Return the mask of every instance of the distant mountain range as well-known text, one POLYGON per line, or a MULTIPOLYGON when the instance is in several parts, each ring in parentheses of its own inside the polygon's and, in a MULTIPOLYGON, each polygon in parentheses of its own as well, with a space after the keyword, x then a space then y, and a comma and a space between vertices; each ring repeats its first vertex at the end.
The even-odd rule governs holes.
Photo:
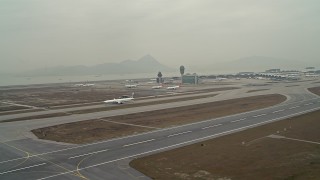
MULTIPOLYGON (((126 74, 151 73, 157 73, 158 71, 165 72, 175 72, 179 73, 178 69, 174 69, 164 65, 158 62, 155 58, 150 55, 146 55, 137 60, 126 60, 119 63, 105 63, 92 66, 84 66, 80 65, 70 66, 62 66, 47 68, 38 69, 26 72, 23 72, 18 75, 27 76, 46 76, 69 75, 100 75, 113 74, 117 75, 126 74)), ((214 63, 215 62, 204 64, 200 63, 197 65, 187 67, 188 71, 195 72, 199 74, 205 73, 220 74, 228 73, 247 72, 262 72, 268 69, 295 70, 303 70, 307 67, 315 67, 318 71, 320 68, 320 61, 312 60, 305 61, 301 60, 301 61, 278 58, 261 56, 252 56, 239 59, 233 61, 214 63)))
POLYGON ((38 69, 22 73, 23 75, 34 76, 45 76, 68 75, 90 75, 113 74, 123 74, 146 73, 157 73, 158 71, 167 72, 172 72, 176 70, 167 66, 163 65, 150 55, 147 55, 137 60, 126 60, 119 63, 105 63, 92 66, 85 66, 81 65, 71 66, 62 66, 47 68, 38 69))

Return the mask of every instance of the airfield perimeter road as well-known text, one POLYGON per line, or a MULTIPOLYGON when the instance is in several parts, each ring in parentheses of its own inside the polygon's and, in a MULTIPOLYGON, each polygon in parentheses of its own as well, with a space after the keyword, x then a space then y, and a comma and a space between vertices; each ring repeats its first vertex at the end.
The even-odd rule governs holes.
MULTIPOLYGON (((289 99, 283 103, 272 107, 258 110, 200 122, 158 130, 140 134, 83 145, 67 145, 36 140, 27 132, 31 129, 41 127, 46 123, 49 125, 75 121, 77 120, 92 119, 92 115, 96 115, 96 117, 127 113, 140 112, 138 108, 147 108, 145 107, 132 108, 125 110, 114 110, 114 114, 91 113, 90 117, 85 114, 75 117, 71 116, 6 123, 1 123, 0 132, 1 141, 0 148, 1 153, 0 160, 0 179, 22 179, 26 180, 31 179, 150 179, 142 174, 132 169, 128 166, 128 162, 132 159, 137 157, 175 148, 216 137, 250 128, 264 124, 320 109, 320 101, 319 97, 308 92, 306 88, 318 86, 308 82, 299 82, 299 86, 291 87, 287 87, 284 85, 269 85, 270 90, 248 93, 243 89, 222 92, 217 96, 207 99, 213 101, 223 99, 227 99, 264 94, 278 93, 286 95, 289 99), (50 123, 57 120, 58 122, 50 123)), ((196 100, 183 102, 171 103, 175 106, 169 106, 169 104, 161 104, 148 110, 159 108, 165 108, 176 107, 180 105, 193 104, 200 103, 196 100)), ((201 99, 200 102, 205 102, 205 99, 201 99)))

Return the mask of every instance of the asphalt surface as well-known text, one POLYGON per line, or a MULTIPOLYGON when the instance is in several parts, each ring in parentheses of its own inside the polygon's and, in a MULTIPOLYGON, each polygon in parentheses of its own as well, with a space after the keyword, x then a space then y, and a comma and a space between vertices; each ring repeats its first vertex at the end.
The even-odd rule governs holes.
MULTIPOLYGON (((304 82, 295 87, 287 87, 283 85, 274 85, 267 91, 263 91, 252 93, 246 93, 248 89, 235 90, 222 92, 211 99, 202 99, 200 102, 209 101, 216 101, 230 98, 252 96, 259 94, 281 93, 287 96, 288 100, 283 103, 272 107, 215 119, 211 119, 195 123, 153 131, 141 134, 83 145, 72 145, 53 143, 37 140, 29 134, 29 130, 46 125, 57 124, 72 121, 77 121, 89 118, 92 119, 92 116, 106 116, 124 113, 128 114, 141 111, 144 107, 134 108, 130 108, 130 110, 119 110, 112 112, 103 112, 107 114, 96 113, 79 115, 74 120, 72 116, 67 116, 62 120, 51 118, 40 120, 35 120, 7 123, 1 123, 0 132, 1 141, 0 146, 1 155, 0 158, 0 179, 22 179, 26 180, 31 179, 140 179, 149 179, 149 178, 129 167, 128 162, 134 158, 184 146, 190 144, 255 127, 260 125, 306 113, 320 109, 320 98, 308 92, 306 88, 317 85, 306 82, 304 82)), ((193 101, 179 102, 168 107, 168 104, 155 105, 144 109, 151 110, 167 107, 167 108, 199 103, 198 99, 193 101)))

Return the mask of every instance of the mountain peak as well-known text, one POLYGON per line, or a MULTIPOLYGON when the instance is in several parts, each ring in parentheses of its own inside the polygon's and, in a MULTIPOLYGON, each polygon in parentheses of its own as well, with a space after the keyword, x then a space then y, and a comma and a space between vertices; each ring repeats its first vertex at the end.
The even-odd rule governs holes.
POLYGON ((137 61, 144 62, 157 62, 158 64, 158 62, 154 57, 149 54, 148 54, 144 56, 137 60, 137 61))

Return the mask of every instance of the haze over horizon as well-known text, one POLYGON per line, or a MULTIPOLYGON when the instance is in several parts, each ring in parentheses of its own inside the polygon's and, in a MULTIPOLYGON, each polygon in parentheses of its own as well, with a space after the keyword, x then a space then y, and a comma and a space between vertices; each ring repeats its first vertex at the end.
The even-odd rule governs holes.
POLYGON ((161 63, 170 67, 177 67, 182 64, 197 69, 206 68, 211 65, 232 61, 246 57, 259 56, 264 56, 303 62, 307 65, 320 61, 320 48, 320 2, 313 0, 304 1, 292 0, 264 0, 260 1, 248 0, 239 1, 235 0, 165 0, 161 1, 151 0, 123 0, 119 1, 109 0, 40 0, 0 0, 0 32, 1 36, 0 47, 0 72, 12 72, 56 66, 84 65, 89 66, 98 64, 123 61, 127 59, 137 59, 149 53, 161 63))

